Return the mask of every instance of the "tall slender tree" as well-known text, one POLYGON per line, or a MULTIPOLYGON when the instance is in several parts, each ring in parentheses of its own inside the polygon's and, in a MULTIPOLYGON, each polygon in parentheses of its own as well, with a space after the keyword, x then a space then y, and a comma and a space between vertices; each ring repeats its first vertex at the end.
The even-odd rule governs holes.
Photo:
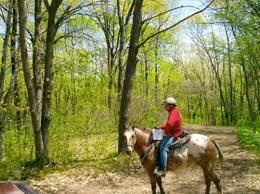
POLYGON ((50 160, 49 159, 50 155, 49 151, 50 135, 51 111, 51 98, 52 94, 53 76, 53 61, 54 43, 56 34, 59 27, 59 24, 57 23, 56 16, 58 9, 60 6, 63 0, 52 0, 51 4, 49 4, 47 0, 44 0, 45 5, 48 12, 48 16, 47 33, 45 51, 45 58, 44 63, 45 61, 44 70, 44 75, 43 96, 42 118, 41 123, 41 130, 43 139, 44 153, 44 159, 50 160))
POLYGON ((1 105, 0 112, 0 161, 3 157, 4 152, 5 136, 5 131, 6 117, 6 113, 5 109, 6 103, 4 99, 4 89, 6 74, 7 64, 8 50, 8 46, 10 38, 11 27, 12 11, 13 2, 11 1, 8 6, 6 22, 6 28, 4 38, 2 53, 1 67, 0 78, 0 101, 1 105))
MULTIPOLYGON (((43 157, 43 148, 41 132, 40 125, 41 118, 39 109, 41 108, 37 106, 37 100, 35 90, 35 88, 32 82, 32 79, 29 68, 29 64, 27 47, 26 34, 26 22, 27 24, 25 5, 25 0, 18 0, 19 24, 19 39, 20 45, 21 55, 23 70, 24 77, 27 89, 31 116, 34 132, 35 153, 36 161, 40 162, 44 160, 43 157)), ((36 79, 38 78, 33 78, 36 79)))
POLYGON ((130 41, 128 55, 124 81, 123 85, 121 102, 119 120, 118 131, 119 129, 118 148, 118 152, 121 152, 123 148, 124 144, 123 139, 123 134, 129 118, 129 112, 128 112, 131 99, 131 92, 133 84, 135 73, 137 62, 137 57, 139 46, 138 47, 141 28, 142 16, 142 10, 143 0, 136 0, 133 15, 133 23, 131 31, 130 41))

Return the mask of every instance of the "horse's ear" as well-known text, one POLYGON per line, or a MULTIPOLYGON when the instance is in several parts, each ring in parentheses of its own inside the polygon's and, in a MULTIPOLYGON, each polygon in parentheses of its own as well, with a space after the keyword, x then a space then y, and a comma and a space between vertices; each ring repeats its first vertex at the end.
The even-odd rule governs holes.
POLYGON ((126 131, 128 129, 128 125, 129 124, 125 123, 124 122, 123 127, 126 131))
POLYGON ((137 128, 139 127, 137 125, 133 125, 132 128, 132 129, 137 128))

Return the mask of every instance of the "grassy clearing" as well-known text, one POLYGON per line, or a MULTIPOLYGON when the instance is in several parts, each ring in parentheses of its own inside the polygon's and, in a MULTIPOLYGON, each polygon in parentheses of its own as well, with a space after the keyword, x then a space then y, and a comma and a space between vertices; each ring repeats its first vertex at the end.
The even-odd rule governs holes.
MULTIPOLYGON (((111 172, 128 172, 133 170, 135 166, 141 165, 137 156, 135 153, 131 158, 125 154, 117 155, 117 133, 113 132, 109 132, 111 133, 85 135, 79 136, 71 136, 67 139, 65 147, 61 148, 60 152, 55 152, 52 162, 48 165, 41 169, 28 165, 28 163, 19 161, 16 157, 12 160, 8 159, 1 162, 0 173, 0 180, 6 180, 11 179, 15 180, 38 179, 42 179, 48 174, 66 172, 71 176, 97 176, 100 174, 111 172), (65 156, 61 155, 65 153, 67 154, 65 156)), ((55 150, 57 146, 60 147, 59 145, 56 145, 55 150)))

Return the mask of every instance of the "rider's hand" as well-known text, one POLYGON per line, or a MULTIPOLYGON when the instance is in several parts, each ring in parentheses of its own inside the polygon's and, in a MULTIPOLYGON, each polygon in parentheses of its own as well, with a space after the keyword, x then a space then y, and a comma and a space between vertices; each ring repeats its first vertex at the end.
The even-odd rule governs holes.
POLYGON ((161 128, 163 136, 165 136, 165 131, 166 130, 162 129, 161 128))

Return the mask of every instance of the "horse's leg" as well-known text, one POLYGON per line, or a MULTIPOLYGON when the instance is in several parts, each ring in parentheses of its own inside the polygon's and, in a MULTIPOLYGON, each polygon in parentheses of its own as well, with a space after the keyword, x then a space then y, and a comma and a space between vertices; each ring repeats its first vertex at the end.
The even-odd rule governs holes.
POLYGON ((214 183, 218 191, 218 194, 222 194, 223 192, 222 193, 222 188, 220 182, 220 180, 217 176, 213 169, 210 171, 210 175, 211 179, 214 183))
POLYGON ((161 177, 157 177, 157 183, 160 189, 160 193, 162 194, 165 194, 162 184, 162 182, 161 177))
POLYGON ((205 169, 203 169, 204 179, 205 177, 206 189, 206 194, 209 194, 210 190, 211 182, 211 177, 209 176, 209 172, 205 169))
POLYGON ((152 194, 156 194, 156 186, 157 178, 153 173, 153 172, 152 170, 149 174, 150 182, 151 184, 152 194))

